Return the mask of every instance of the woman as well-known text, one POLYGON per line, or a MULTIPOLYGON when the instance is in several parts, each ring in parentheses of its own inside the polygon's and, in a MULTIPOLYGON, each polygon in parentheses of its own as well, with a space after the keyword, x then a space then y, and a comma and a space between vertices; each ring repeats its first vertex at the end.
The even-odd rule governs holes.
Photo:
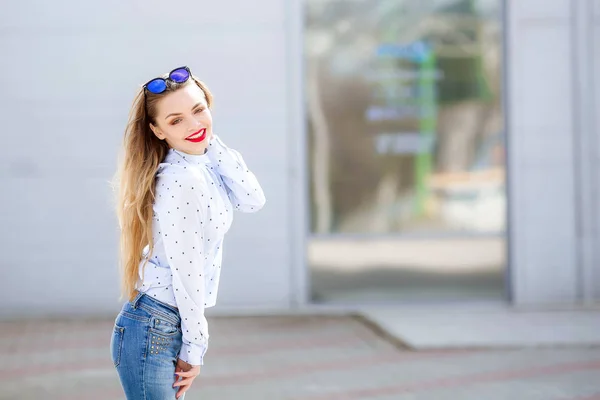
POLYGON ((220 277, 223 237, 232 224, 232 211, 255 212, 263 207, 265 199, 261 186, 238 152, 226 146, 212 130, 212 96, 205 84, 192 75, 188 67, 180 67, 145 84, 135 98, 125 133, 123 153, 115 181, 118 192, 117 211, 121 232, 122 295, 128 296, 115 320, 110 346, 111 355, 127 399, 182 399, 200 370, 208 347, 209 332, 203 309, 215 306, 220 277))

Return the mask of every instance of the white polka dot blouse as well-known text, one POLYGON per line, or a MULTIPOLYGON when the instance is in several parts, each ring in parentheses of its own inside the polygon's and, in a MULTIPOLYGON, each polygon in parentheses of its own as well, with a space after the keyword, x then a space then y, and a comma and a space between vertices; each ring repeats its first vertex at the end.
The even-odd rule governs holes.
POLYGON ((171 148, 159 166, 156 173, 153 227, 154 253, 149 255, 149 246, 145 247, 140 264, 140 277, 137 288, 153 298, 178 308, 181 319, 183 345, 178 357, 192 365, 202 365, 208 346, 209 335, 207 321, 204 315, 204 308, 215 306, 218 292, 224 236, 231 226, 234 209, 244 212, 256 212, 265 205, 264 193, 255 176, 247 167, 240 153, 226 146, 218 136, 213 134, 206 153, 202 155, 193 155, 171 148), (148 261, 143 271, 144 259, 148 261))

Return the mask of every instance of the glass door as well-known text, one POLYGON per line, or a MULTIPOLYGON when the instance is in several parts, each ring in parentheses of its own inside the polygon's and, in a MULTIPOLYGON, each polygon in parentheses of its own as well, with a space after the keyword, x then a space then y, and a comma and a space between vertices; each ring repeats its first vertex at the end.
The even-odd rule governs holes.
POLYGON ((308 134, 308 160, 310 187, 310 232, 308 252, 313 302, 378 302, 481 299, 498 299, 504 296, 506 209, 502 96, 502 4, 500 0, 307 0, 305 27, 305 88, 308 134))

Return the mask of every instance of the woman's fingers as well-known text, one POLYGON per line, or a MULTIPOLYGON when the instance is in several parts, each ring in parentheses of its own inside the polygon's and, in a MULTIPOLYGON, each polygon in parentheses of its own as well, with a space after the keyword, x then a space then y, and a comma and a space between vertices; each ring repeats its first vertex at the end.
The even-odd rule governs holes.
POLYGON ((182 371, 183 370, 179 367, 176 367, 175 370, 174 379, 174 383, 178 381, 179 379, 179 377, 177 373, 182 371))
POLYGON ((193 377, 197 375, 198 375, 197 371, 189 370, 191 371, 177 371, 177 369, 176 368, 176 373, 178 376, 185 377, 193 377))
POLYGON ((198 376, 200 372, 200 366, 192 366, 186 363, 181 360, 178 360, 175 370, 175 376, 176 378, 173 387, 179 387, 176 394, 176 399, 179 399, 191 386, 196 376, 198 376))
POLYGON ((191 384, 191 382, 189 385, 183 386, 180 387, 176 394, 176 399, 178 399, 190 388, 191 384))
POLYGON ((179 381, 175 382, 173 386, 174 387, 180 386, 179 389, 176 394, 176 398, 177 400, 181 396, 190 388, 195 377, 187 377, 183 378, 179 381))
POLYGON ((186 377, 188 378, 183 378, 173 384, 173 387, 185 385, 191 385, 195 377, 186 377))

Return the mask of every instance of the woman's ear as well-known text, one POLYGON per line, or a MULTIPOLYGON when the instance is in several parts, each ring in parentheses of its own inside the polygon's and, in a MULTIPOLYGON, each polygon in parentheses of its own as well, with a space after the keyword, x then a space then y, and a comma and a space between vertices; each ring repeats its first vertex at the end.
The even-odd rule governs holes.
POLYGON ((165 137, 164 136, 158 127, 154 126, 151 122, 150 125, 150 127, 153 132, 155 136, 161 140, 164 140, 165 137))

